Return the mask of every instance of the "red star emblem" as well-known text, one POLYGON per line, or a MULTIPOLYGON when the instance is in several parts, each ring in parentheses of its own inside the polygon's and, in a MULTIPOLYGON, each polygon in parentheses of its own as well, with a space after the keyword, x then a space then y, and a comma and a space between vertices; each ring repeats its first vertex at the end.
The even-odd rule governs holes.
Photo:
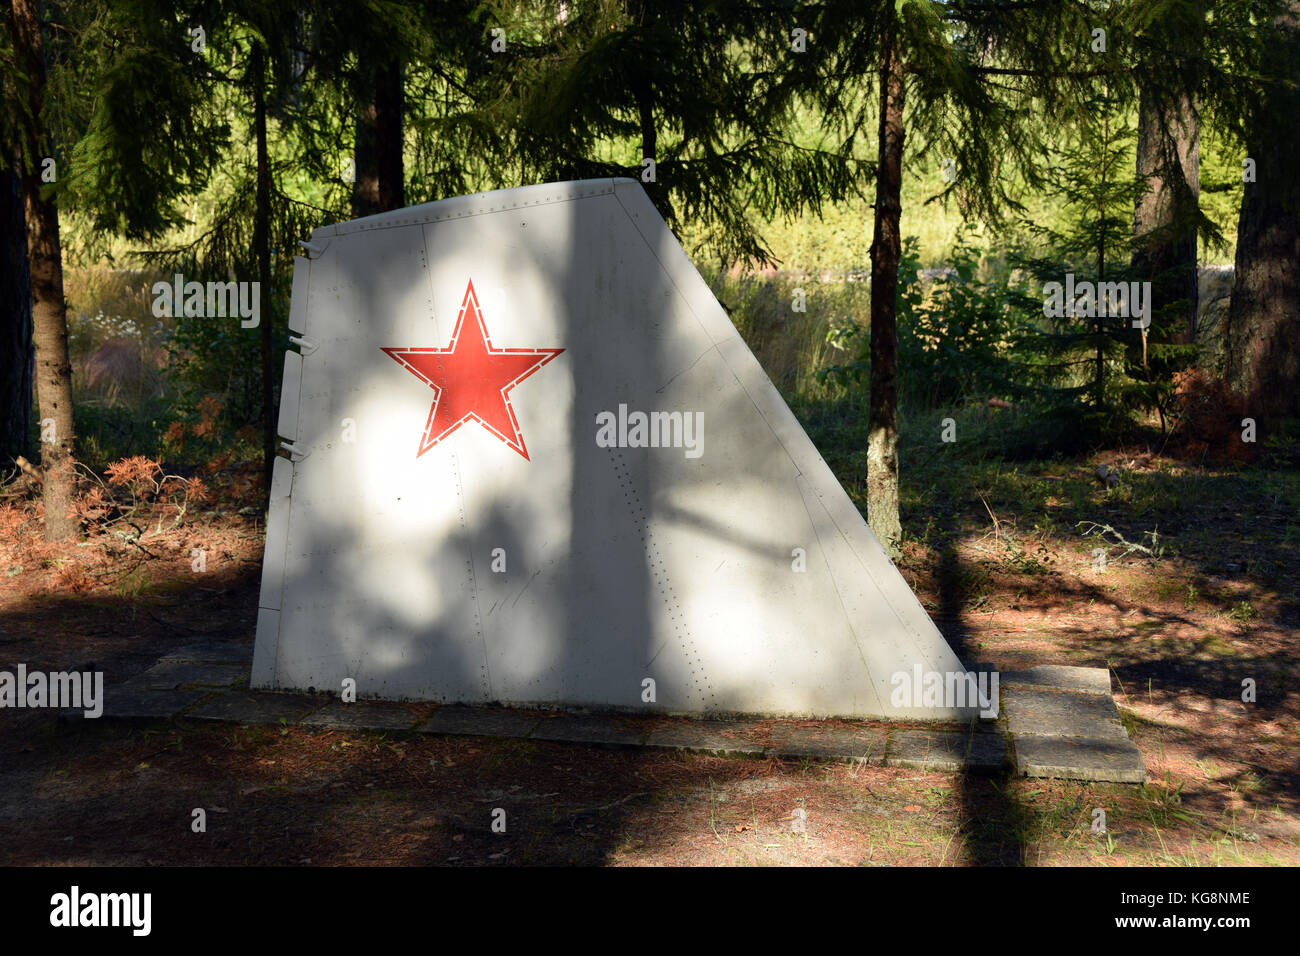
POLYGON ((471 279, 468 285, 449 346, 445 348, 385 348, 381 349, 430 386, 436 393, 417 454, 417 458, 469 420, 476 420, 525 459, 529 458, 509 396, 511 389, 561 353, 565 349, 493 349, 471 279))

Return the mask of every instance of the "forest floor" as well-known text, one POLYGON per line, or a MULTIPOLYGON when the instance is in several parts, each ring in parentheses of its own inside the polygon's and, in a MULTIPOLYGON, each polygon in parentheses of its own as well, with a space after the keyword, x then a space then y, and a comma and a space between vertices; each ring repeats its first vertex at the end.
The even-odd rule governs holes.
MULTIPOLYGON (((1150 771, 1146 786, 950 774, 825 762, 728 758, 530 741, 179 722, 62 721, 46 711, 0 710, 0 863, 152 865, 732 865, 1300 865, 1300 478, 1295 471, 1200 468, 1165 459, 1134 460, 1119 452, 1105 458, 1123 471, 1122 484, 1108 490, 1091 475, 1097 460, 988 466, 962 477, 966 494, 922 482, 904 501, 909 541, 898 566, 962 657, 1010 669, 1046 662, 1108 667, 1121 714, 1150 771), (207 832, 192 832, 192 810, 207 809, 207 832), (506 833, 491 831, 495 808, 506 809, 506 833), (1079 521, 1097 522, 1115 530, 1085 536, 1079 521), (1153 551, 1123 554, 1116 535, 1153 551), (1106 833, 1092 832, 1097 808, 1105 810, 1106 833), (1246 679, 1254 681, 1256 700, 1241 700, 1246 679), (807 832, 793 832, 798 808, 807 832)), ((168 650, 204 640, 253 641, 262 547, 261 519, 231 511, 190 512, 178 526, 141 524, 135 539, 106 530, 67 547, 45 545, 31 503, 10 498, 0 511, 0 669, 102 669, 110 685, 137 675, 168 650)))

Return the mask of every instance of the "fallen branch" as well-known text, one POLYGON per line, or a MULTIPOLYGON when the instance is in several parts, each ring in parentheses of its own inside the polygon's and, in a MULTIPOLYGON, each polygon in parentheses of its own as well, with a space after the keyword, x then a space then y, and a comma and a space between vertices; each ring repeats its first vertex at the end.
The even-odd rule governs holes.
POLYGON ((158 557, 142 545, 140 542, 144 534, 143 530, 133 522, 127 521, 135 530, 136 534, 132 535, 121 531, 114 531, 113 534, 121 539, 127 544, 133 545, 145 554, 154 559, 158 557))
POLYGON ((1162 556, 1163 550, 1158 544, 1158 531, 1145 532, 1144 535, 1150 537, 1152 541, 1152 548, 1126 540, 1123 535, 1111 526, 1089 521, 1079 521, 1076 526, 1084 536, 1111 534, 1117 539, 1117 545, 1127 548, 1120 557, 1125 557, 1132 552, 1140 552, 1154 559, 1162 556), (1082 525, 1088 525, 1087 530, 1083 529, 1082 525))
POLYGON ((587 814, 601 812, 618 806, 636 798, 649 795, 643 792, 631 794, 623 798, 601 806, 591 808, 587 808, 569 812, 566 816, 572 817, 587 814))
POLYGON ((32 480, 39 484, 43 484, 43 474, 24 457, 20 455, 14 459, 16 464, 23 473, 32 480))

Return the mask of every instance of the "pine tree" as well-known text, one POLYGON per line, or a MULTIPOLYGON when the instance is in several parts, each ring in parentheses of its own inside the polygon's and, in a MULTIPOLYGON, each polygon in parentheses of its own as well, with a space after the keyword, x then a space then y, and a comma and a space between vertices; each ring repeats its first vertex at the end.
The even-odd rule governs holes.
MULTIPOLYGON (((242 0, 213 7, 200 2, 186 15, 187 21, 203 26, 205 39, 194 76, 199 85, 197 100, 216 116, 242 113, 247 119, 248 151, 222 168, 233 184, 219 204, 206 231, 182 247, 155 250, 147 256, 152 263, 185 273, 240 277, 259 283, 261 306, 258 326, 254 334, 211 335, 201 330, 180 328, 178 345, 204 338, 211 347, 221 343, 232 353, 224 357, 247 387, 240 389, 238 407, 226 412, 235 420, 258 420, 262 433, 263 469, 266 491, 276 450, 276 381, 282 365, 275 358, 273 346, 277 333, 283 334, 287 313, 284 303, 294 245, 315 223, 317 212, 291 199, 280 186, 281 170, 290 160, 272 158, 273 125, 288 113, 300 71, 302 21, 294 0, 242 0)), ((224 157, 233 137, 230 126, 213 123, 202 129, 217 139, 207 156, 224 157)))
MULTIPOLYGON (((1198 105, 1198 69, 1169 71, 1145 69, 1139 92, 1136 160, 1138 181, 1143 186, 1134 208, 1132 265, 1137 278, 1151 282, 1156 307, 1150 332, 1153 341, 1195 343, 1199 294, 1197 264, 1198 232, 1213 227, 1199 214, 1201 117, 1198 105)), ((1137 58, 1152 57, 1162 64, 1175 55, 1185 64, 1204 60, 1208 44, 1205 0, 1193 0, 1152 7, 1149 21, 1138 23, 1134 54, 1137 58)))
POLYGON ((27 260, 27 243, 18 130, 15 120, 19 110, 8 108, 19 101, 19 85, 22 81, 14 62, 7 8, 0 27, 0 100, 6 107, 0 111, 0 461, 6 461, 20 455, 29 455, 33 377, 33 359, 31 294, 27 260))
MULTIPOLYGON (((894 551, 901 531, 898 519, 896 289, 899 243, 900 192, 895 171, 906 158, 946 157, 958 175, 944 194, 956 199, 966 216, 997 223, 1020 210, 1012 184, 1031 192, 1045 185, 1044 142, 1062 129, 1086 125, 1098 81, 1104 80, 1116 108, 1136 105, 1138 88, 1146 91, 1165 117, 1182 101, 1228 125, 1254 113, 1258 88, 1250 74, 1264 42, 1253 22, 1259 7, 1274 0, 1224 0, 1207 13, 1197 0, 1155 5, 1138 0, 1109 4, 1060 2, 1020 3, 1013 0, 903 0, 891 4, 863 5, 852 0, 826 0, 807 5, 819 54, 811 77, 828 122, 844 133, 846 150, 855 150, 864 130, 861 88, 873 82, 881 104, 876 145, 871 331, 872 375, 869 445, 868 513, 876 535, 894 551), (920 147, 904 153, 904 138, 920 147)), ((1107 329, 1093 324, 1091 397, 1098 412, 1106 406, 1107 329)), ((1174 233, 1182 243, 1193 219, 1202 235, 1213 235, 1212 225, 1195 210, 1195 203, 1180 202, 1174 233)), ((1131 217, 1137 197, 1132 197, 1125 216, 1131 217)), ((1148 393, 1160 384, 1149 374, 1148 393)), ((1185 261, 1178 281, 1188 281, 1185 261)), ((1163 304, 1176 310, 1181 297, 1163 304)))
POLYGON ((844 133, 843 150, 851 155, 864 137, 864 91, 873 85, 878 99, 873 236, 871 248, 870 391, 867 492, 869 521, 878 539, 895 556, 900 548, 898 433, 897 296, 900 257, 901 173, 905 160, 946 159, 956 176, 947 191, 968 216, 996 221, 1021 208, 1007 186, 1017 179, 1031 189, 1042 183, 1042 145, 1030 109, 1073 118, 1081 114, 1081 79, 1098 68, 1088 59, 1092 10, 1069 3, 945 3, 917 0, 870 6, 847 0, 808 4, 801 12, 810 19, 816 54, 802 85, 817 96, 827 122, 844 133))
POLYGON ((5 82, 6 122, 0 129, 0 146, 16 143, 23 180, 43 453, 46 527, 50 537, 68 537, 76 531, 67 509, 73 490, 72 461, 74 441, 58 208, 75 209, 99 232, 117 232, 137 238, 155 236, 180 219, 174 206, 177 197, 201 184, 213 161, 220 134, 204 113, 190 45, 173 4, 157 0, 84 0, 68 3, 10 0, 4 26, 5 48, 11 51, 5 82))
POLYGON ((337 112, 332 115, 312 105, 294 117, 306 136, 318 141, 330 136, 339 122, 353 127, 353 153, 349 167, 351 215, 356 218, 398 208, 405 204, 405 117, 408 106, 405 89, 406 73, 420 32, 417 9, 410 3, 371 0, 367 2, 324 4, 304 16, 303 71, 297 82, 309 91, 302 99, 328 102, 337 112))
POLYGON ((809 208, 850 195, 856 164, 831 150, 795 142, 790 128, 795 86, 787 82, 790 72, 804 69, 805 46, 793 33, 800 23, 786 8, 757 5, 739 0, 581 0, 522 7, 508 3, 489 5, 483 20, 485 30, 499 30, 504 49, 486 53, 491 72, 482 86, 482 123, 506 131, 504 142, 523 182, 626 176, 638 178, 669 225, 677 230, 688 223, 707 232, 709 243, 722 261, 766 260, 771 256, 756 228, 756 217, 809 208))
POLYGON ((1225 330, 1228 381, 1246 398, 1247 407, 1260 417, 1300 414, 1300 182, 1294 165, 1300 152, 1300 0, 1290 2, 1268 10, 1256 27, 1264 45, 1261 69, 1267 85, 1264 94, 1248 105, 1241 131, 1245 143, 1253 177, 1245 181, 1238 229, 1235 279, 1225 330))
POLYGON ((57 207, 42 185, 43 158, 49 155, 49 138, 42 125, 46 115, 47 78, 41 14, 35 0, 9 0, 10 39, 15 62, 26 80, 27 94, 18 123, 23 165, 22 180, 32 303, 32 335, 35 351, 35 373, 41 425, 41 464, 46 536, 52 542, 74 537, 78 527, 70 512, 75 485, 71 367, 68 356, 66 306, 63 295, 62 260, 57 207))
POLYGON ((1143 188, 1133 173, 1136 133, 1120 96, 1111 90, 1107 79, 1099 79, 1094 93, 1086 97, 1087 113, 1050 154, 1048 191, 1062 204, 1064 229, 1030 224, 1030 228, 1049 249, 1048 255, 1028 258, 1025 263, 1044 284, 1044 330, 1016 343, 1021 356, 1034 356, 1040 385, 1020 389, 1021 396, 1034 399, 1049 414, 1060 414, 1064 406, 1075 409, 1075 427, 1094 440, 1126 415, 1129 405, 1144 394, 1139 376, 1148 355, 1147 328, 1133 328, 1145 321, 1131 314, 1133 301, 1125 290, 1123 314, 1117 314, 1120 300, 1103 294, 1103 283, 1120 283, 1127 290, 1138 275, 1129 263, 1132 244, 1131 211, 1143 188), (1060 291, 1061 310, 1048 304, 1047 283, 1081 292, 1060 291), (1133 354, 1141 356, 1136 364, 1128 361, 1133 354))
MULTIPOLYGON (((502 137, 476 120, 476 72, 480 77, 489 63, 481 51, 483 31, 471 16, 476 0, 369 0, 363 3, 326 3, 303 15, 301 61, 298 89, 285 108, 285 117, 295 132, 297 161, 317 178, 334 184, 341 179, 346 189, 346 213, 353 218, 429 200, 512 184, 493 165, 502 137), (340 173, 339 156, 350 147, 353 154, 340 173)), ((344 213, 332 190, 321 211, 344 213)))
POLYGON ((0 171, 0 243, 0 461, 29 453, 33 380, 33 359, 31 293, 27 261, 27 245, 21 177, 16 170, 17 162, 0 136, 0 157, 6 160, 0 171))

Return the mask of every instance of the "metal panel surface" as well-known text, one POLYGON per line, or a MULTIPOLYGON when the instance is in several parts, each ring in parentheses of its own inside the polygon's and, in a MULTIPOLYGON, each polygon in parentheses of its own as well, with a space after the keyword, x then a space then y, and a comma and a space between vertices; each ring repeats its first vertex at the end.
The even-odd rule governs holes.
POLYGON ((630 179, 539 185, 440 201, 317 230, 293 283, 295 328, 305 331, 295 396, 285 396, 293 460, 291 491, 271 496, 266 564, 253 686, 337 691, 351 677, 361 697, 602 707, 673 712, 950 719, 970 716, 973 708, 893 702, 898 673, 966 673, 640 187, 630 179))

